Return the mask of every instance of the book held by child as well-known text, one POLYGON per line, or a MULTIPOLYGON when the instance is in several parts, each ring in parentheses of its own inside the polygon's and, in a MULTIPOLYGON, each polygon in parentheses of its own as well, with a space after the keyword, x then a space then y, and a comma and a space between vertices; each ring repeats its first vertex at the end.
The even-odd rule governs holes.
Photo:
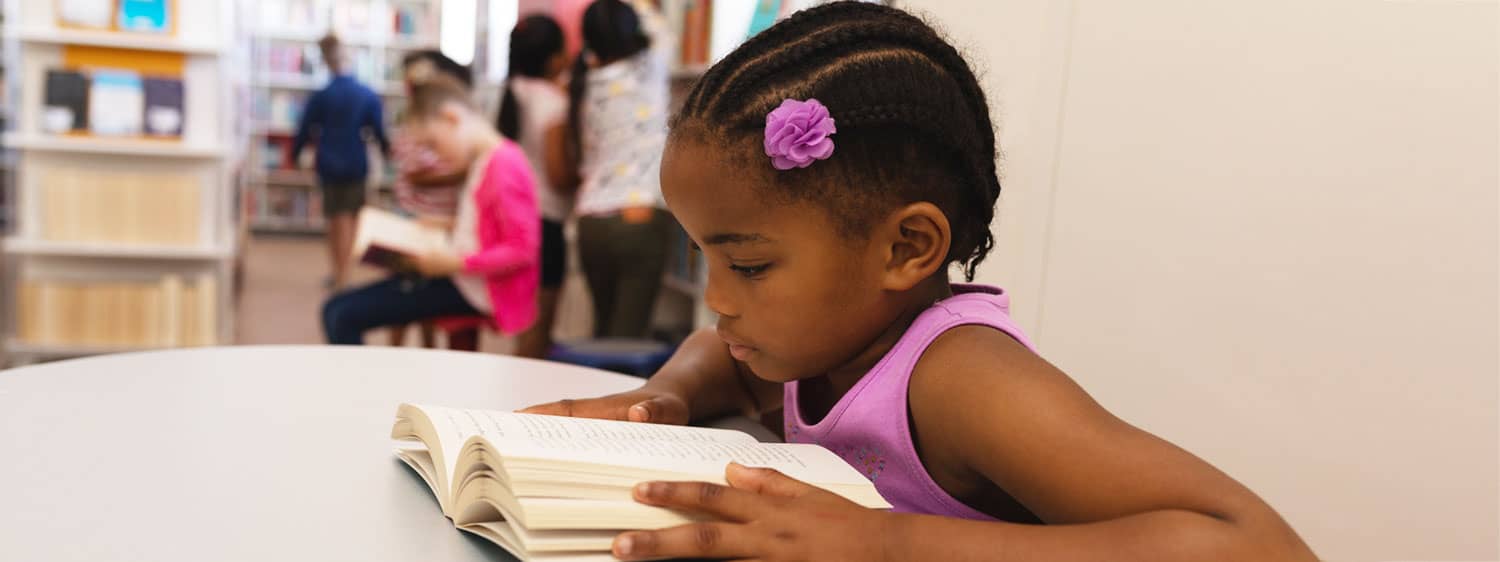
POLYGON ((407 270, 414 259, 428 252, 441 250, 450 246, 449 235, 442 231, 390 212, 370 207, 365 207, 359 212, 352 256, 358 262, 392 270, 407 270))
POLYGON ((665 528, 696 520, 691 515, 635 502, 630 492, 637 483, 662 480, 704 481, 724 484, 724 472, 728 462, 775 468, 791 477, 828 490, 869 508, 890 508, 871 482, 831 451, 812 444, 759 443, 750 435, 733 430, 649 424, 406 404, 399 406, 391 437, 396 440, 396 456, 421 476, 437 498, 442 511, 460 529, 484 537, 525 561, 614 561, 609 552, 612 540, 620 531, 665 528))

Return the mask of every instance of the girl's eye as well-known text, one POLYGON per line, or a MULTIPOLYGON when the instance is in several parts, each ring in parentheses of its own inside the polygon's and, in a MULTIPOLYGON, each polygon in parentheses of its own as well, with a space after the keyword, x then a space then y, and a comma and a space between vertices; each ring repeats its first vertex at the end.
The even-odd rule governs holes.
POLYGON ((760 265, 750 266, 730 265, 729 268, 747 279, 752 279, 761 275, 770 267, 770 264, 762 264, 760 265))

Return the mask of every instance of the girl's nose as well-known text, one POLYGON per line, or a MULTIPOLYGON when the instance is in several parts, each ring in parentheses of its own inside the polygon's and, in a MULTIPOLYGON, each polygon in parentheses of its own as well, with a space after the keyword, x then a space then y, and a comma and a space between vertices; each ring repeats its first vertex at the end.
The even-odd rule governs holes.
POLYGON ((715 278, 719 275, 712 271, 708 274, 704 294, 705 304, 719 316, 729 318, 734 318, 740 315, 738 308, 733 303, 724 290, 721 283, 716 283, 715 278))

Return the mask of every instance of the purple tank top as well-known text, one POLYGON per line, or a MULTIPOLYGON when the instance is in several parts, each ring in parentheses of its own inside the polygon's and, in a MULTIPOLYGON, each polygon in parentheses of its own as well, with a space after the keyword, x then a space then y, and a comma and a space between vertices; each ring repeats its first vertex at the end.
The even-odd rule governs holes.
POLYGON ((1034 347, 1009 316, 1009 297, 998 287, 954 284, 953 296, 938 302, 920 314, 889 352, 831 408, 826 416, 816 424, 805 424, 798 405, 798 381, 784 384, 785 432, 787 442, 814 443, 832 450, 873 482, 883 497, 899 512, 930 514, 976 520, 995 519, 956 500, 940 487, 925 470, 913 445, 907 405, 909 380, 917 361, 936 338, 951 328, 964 325, 988 326, 1003 332, 1034 351, 1034 347))

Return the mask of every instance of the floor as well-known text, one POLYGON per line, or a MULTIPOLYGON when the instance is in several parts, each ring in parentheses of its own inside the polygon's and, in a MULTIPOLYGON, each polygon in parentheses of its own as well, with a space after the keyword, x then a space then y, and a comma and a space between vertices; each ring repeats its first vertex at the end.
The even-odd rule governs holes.
POLYGON ((327 293, 321 284, 329 269, 326 246, 321 238, 301 237, 252 237, 246 246, 243 285, 239 299, 236 344, 315 344, 323 342, 317 314, 327 293))

